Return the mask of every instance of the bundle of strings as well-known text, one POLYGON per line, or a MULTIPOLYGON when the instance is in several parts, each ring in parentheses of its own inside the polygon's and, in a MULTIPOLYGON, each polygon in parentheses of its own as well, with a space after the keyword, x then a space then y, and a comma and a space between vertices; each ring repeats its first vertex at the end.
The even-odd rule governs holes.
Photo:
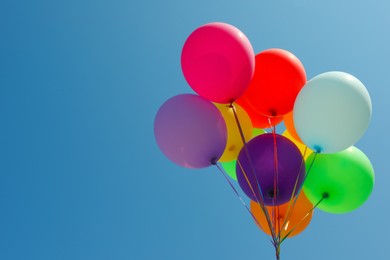
MULTIPOLYGON (((281 259, 280 258, 281 245, 292 233, 299 226, 307 219, 315 208, 325 199, 330 195, 324 193, 321 199, 301 218, 299 222, 292 227, 290 227, 287 233, 282 232, 282 230, 287 230, 287 227, 297 201, 300 195, 304 182, 309 174, 318 152, 315 152, 314 157, 304 176, 303 181, 299 186, 298 184, 299 174, 295 182, 294 188, 289 201, 288 202, 288 206, 282 224, 279 216, 279 206, 276 202, 278 191, 278 182, 279 178, 278 169, 278 157, 276 131, 276 126, 272 124, 271 118, 268 118, 274 139, 274 184, 273 194, 269 194, 273 199, 272 211, 267 210, 267 206, 264 201, 264 194, 261 188, 261 180, 258 179, 250 154, 247 148, 247 141, 244 136, 236 110, 232 102, 228 107, 233 111, 236 123, 244 146, 243 147, 244 151, 250 165, 251 175, 255 177, 256 183, 254 187, 250 182, 247 173, 242 166, 239 160, 237 160, 237 165, 241 170, 250 189, 256 199, 256 201, 265 217, 267 225, 270 231, 270 241, 275 249, 275 255, 277 260, 281 259)), ((244 200, 229 178, 226 173, 218 162, 214 161, 211 163, 216 166, 222 174, 227 182, 252 218, 259 227, 261 226, 253 211, 244 200)), ((301 167, 304 167, 305 162, 302 158, 301 167)), ((307 146, 303 153, 303 159, 307 151, 307 146)))

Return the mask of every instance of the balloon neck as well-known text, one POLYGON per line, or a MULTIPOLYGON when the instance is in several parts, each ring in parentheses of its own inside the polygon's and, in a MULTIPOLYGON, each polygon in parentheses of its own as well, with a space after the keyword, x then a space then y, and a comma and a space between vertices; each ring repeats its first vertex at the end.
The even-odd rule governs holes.
POLYGON ((316 153, 321 153, 323 149, 322 148, 322 147, 318 145, 314 145, 313 148, 313 149, 315 152, 316 153))
POLYGON ((328 192, 324 192, 322 195, 322 198, 325 199, 329 198, 329 196, 330 196, 328 192))
POLYGON ((217 165, 217 160, 214 158, 210 161, 211 165, 217 165))
POLYGON ((276 110, 272 109, 270 109, 269 112, 269 117, 273 118, 277 116, 277 114, 276 110))

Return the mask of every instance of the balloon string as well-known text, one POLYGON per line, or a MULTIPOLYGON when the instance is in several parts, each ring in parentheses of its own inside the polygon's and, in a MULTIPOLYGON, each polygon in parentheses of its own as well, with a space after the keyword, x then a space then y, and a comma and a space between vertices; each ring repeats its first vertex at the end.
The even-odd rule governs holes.
MULTIPOLYGON (((267 224, 271 232, 274 243, 272 244, 276 243, 276 237, 272 226, 271 219, 269 215, 268 211, 266 208, 264 203, 257 202, 259 205, 264 215, 266 216, 267 224)), ((239 160, 237 160, 237 162, 246 180, 249 185, 250 188, 252 192, 256 199, 256 195, 252 187, 251 183, 250 183, 246 173, 241 164, 239 160)))
POLYGON ((314 157, 310 164, 309 168, 306 173, 303 179, 302 184, 298 191, 300 194, 301 189, 302 190, 304 182, 305 182, 311 170, 315 160, 317 158, 318 152, 315 152, 314 155, 314 157))
MULTIPOLYGON (((280 241, 280 235, 282 228, 281 230, 281 226, 280 219, 282 218, 278 217, 278 228, 279 226, 278 232, 279 230, 278 237, 278 241, 280 241)), ((277 211, 279 217, 280 215, 280 206, 278 206, 277 211)))
MULTIPOLYGON (((301 185, 298 189, 297 196, 294 198, 291 211, 289 213, 290 203, 289 205, 284 223, 282 227, 282 230, 287 225, 288 221, 291 216, 293 212, 294 207, 299 197, 305 181, 307 178, 311 170, 318 153, 319 152, 315 152, 313 160, 312 160, 308 169, 304 177, 301 185)), ((306 154, 306 151, 307 147, 306 147, 305 152, 306 154)))
POLYGON ((298 190, 299 192, 296 193, 296 191, 298 184, 299 179, 300 175, 299 174, 304 164, 304 159, 306 155, 307 150, 307 146, 305 146, 304 154, 303 154, 301 162, 297 176, 294 186, 293 191, 291 195, 286 213, 286 216, 282 225, 281 230, 283 230, 287 224, 293 212, 296 202, 300 195, 300 193, 301 188, 303 185, 304 181, 302 181, 301 187, 298 187, 298 190), (295 197, 294 199, 294 194, 298 194, 295 197))
POLYGON ((268 121, 272 129, 273 140, 274 152, 274 171, 275 169, 274 176, 274 186, 272 202, 273 202, 273 208, 272 210, 274 230, 278 235, 278 239, 280 235, 280 231, 278 228, 277 222, 278 216, 277 211, 276 202, 278 191, 278 178, 279 180, 278 173, 278 155, 277 151, 276 132, 276 126, 271 124, 272 123, 269 117, 268 116, 268 121))
POLYGON ((237 159, 237 164, 238 164, 241 170, 242 171, 246 181, 248 183, 250 190, 251 188, 252 193, 256 199, 256 194, 247 176, 246 172, 243 167, 240 161, 238 160, 237 159))
MULTIPOLYGON (((315 152, 314 155, 313 159, 310 164, 309 168, 307 170, 303 179, 302 183, 298 189, 297 196, 294 198, 291 211, 289 214, 286 214, 287 218, 286 216, 282 229, 287 225, 288 221, 291 216, 293 212, 294 207, 299 197, 305 181, 307 178, 311 170, 318 153, 319 152, 315 152)), ((313 208, 309 213, 324 199, 324 196, 313 208)), ((325 194, 325 198, 326 198, 329 196, 325 194)), ((283 241, 285 238, 281 240, 283 241)), ((306 153, 306 148, 305 151, 306 153)), ((290 203, 289 206, 290 208, 290 203)))
POLYGON ((276 204, 277 197, 278 191, 279 174, 278 167, 279 163, 278 162, 278 151, 277 147, 276 130, 276 125, 272 123, 270 117, 268 117, 268 121, 271 129, 272 129, 273 138, 274 154, 274 168, 275 170, 274 179, 273 202, 273 208, 272 208, 274 231, 277 235, 278 236, 274 239, 278 242, 275 245, 276 258, 280 260, 280 236, 281 230, 279 214, 280 216, 280 210, 279 206, 275 206, 276 204))
POLYGON ((274 186, 273 203, 274 205, 273 210, 274 224, 274 228, 277 232, 277 236, 275 240, 278 242, 275 245, 276 259, 280 259, 280 238, 282 227, 281 229, 279 214, 280 216, 280 208, 279 206, 275 206, 278 192, 278 185, 279 177, 278 164, 279 166, 278 159, 278 153, 276 135, 276 125, 272 123, 271 119, 272 118, 268 117, 268 122, 272 131, 274 142, 274 167, 275 171, 274 180, 274 186))
POLYGON ((279 245, 275 246, 276 260, 280 260, 280 243, 277 244, 279 245))
MULTIPOLYGON (((256 198, 258 197, 255 193, 254 196, 257 200, 258 203, 264 204, 264 198, 263 193, 261 189, 260 184, 258 180, 257 176, 255 173, 255 169, 252 162, 251 158, 249 155, 249 153, 247 147, 246 148, 247 143, 245 139, 241 125, 235 108, 233 104, 234 103, 232 103, 227 106, 231 109, 232 109, 233 113, 240 135, 242 141, 244 146, 243 146, 245 150, 248 161, 251 167, 251 170, 256 180, 257 188, 260 194, 260 198, 256 198)), ((252 186, 251 185, 247 177, 246 178, 248 185, 252 186)), ((241 166, 241 170, 243 170, 242 168, 241 166)))
MULTIPOLYGON (((261 189, 260 183, 257 177, 256 172, 247 148, 247 144, 243 132, 236 110, 232 102, 228 107, 232 109, 233 113, 242 141, 244 145, 244 149, 249 163, 251 168, 252 173, 254 176, 256 181, 257 187, 260 197, 259 197, 255 194, 254 194, 256 199, 260 206, 263 212, 266 217, 268 225, 271 231, 274 242, 276 245, 276 236, 274 231, 272 227, 272 225, 269 214, 265 207, 264 198, 263 193, 261 189)), ((243 171, 243 172, 248 183, 251 186, 250 182, 245 173, 245 171, 243 171)), ((240 166, 241 170, 243 170, 242 166, 240 166)), ((238 159, 237 162, 241 165, 238 159)))
POLYGON ((323 200, 328 198, 329 196, 329 194, 325 192, 323 194, 321 198, 308 212, 300 221, 300 222, 291 229, 283 238, 280 242, 280 244, 297 228, 313 211, 323 200))
MULTIPOLYGON (((233 113, 240 135, 242 141, 244 146, 243 147, 244 149, 252 172, 255 177, 257 185, 257 188, 260 194, 260 198, 256 198, 258 197, 257 194, 254 194, 256 199, 259 204, 261 202, 263 205, 264 203, 264 198, 263 193, 261 189, 260 184, 257 177, 256 172, 254 167, 246 145, 247 145, 240 122, 234 106, 232 102, 228 107, 231 109, 232 109, 233 113)), ((249 185, 250 185, 248 178, 247 180, 249 185)))
MULTIPOLYGON (((244 201, 240 195, 237 190, 229 179, 226 173, 218 163, 214 162, 212 162, 219 170, 225 179, 229 184, 230 188, 231 187, 235 194, 249 213, 254 221, 255 221, 258 226, 259 228, 260 226, 260 224, 257 219, 254 215, 253 213, 244 201)), ((274 242, 270 240, 270 241, 274 246, 274 242)))
MULTIPOLYGON (((273 195, 274 204, 276 204, 277 200, 277 196, 279 192, 279 169, 278 164, 278 152, 276 138, 276 127, 274 127, 273 135, 274 141, 274 166, 275 170, 274 185, 274 197, 273 195)), ((275 216, 275 225, 276 223, 276 217, 278 216, 275 216)), ((280 231, 279 229, 279 233, 280 235, 280 231)))

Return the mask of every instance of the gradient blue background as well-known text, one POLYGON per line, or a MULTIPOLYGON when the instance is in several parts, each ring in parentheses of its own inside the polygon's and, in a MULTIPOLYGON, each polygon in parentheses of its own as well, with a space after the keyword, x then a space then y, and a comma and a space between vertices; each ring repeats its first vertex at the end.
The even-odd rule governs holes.
POLYGON ((273 249, 266 236, 259 231, 244 208, 216 169, 190 170, 175 165, 166 159, 156 146, 153 134, 153 119, 160 105, 174 95, 193 92, 182 77, 180 65, 181 48, 187 36, 197 27, 208 22, 219 21, 230 23, 241 29, 251 41, 256 53, 271 47, 287 49, 296 55, 305 66, 308 78, 326 71, 339 70, 353 74, 366 85, 373 101, 373 116, 370 127, 357 145, 371 160, 376 171, 376 186, 370 199, 358 210, 346 215, 331 215, 317 210, 310 225, 304 233, 287 241, 282 248, 282 259, 386 259, 388 244, 389 194, 388 143, 390 44, 390 2, 386 0, 361 1, 351 0, 291 0, 255 1, 209 0, 185 1, 181 0, 151 1, 88 0, 44 1, 1 0, 0 7, 0 259, 8 260, 83 259, 274 259, 273 249))

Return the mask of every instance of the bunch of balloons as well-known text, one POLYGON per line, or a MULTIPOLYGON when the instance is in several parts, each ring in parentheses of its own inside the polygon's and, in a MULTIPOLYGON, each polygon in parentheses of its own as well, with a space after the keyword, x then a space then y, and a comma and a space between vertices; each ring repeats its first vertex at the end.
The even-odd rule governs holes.
POLYGON ((331 213, 345 213, 356 209, 367 200, 374 186, 374 170, 367 156, 353 145, 362 137, 370 122, 372 111, 370 96, 365 87, 357 78, 344 72, 334 71, 323 73, 307 81, 304 67, 297 57, 284 49, 267 49, 255 55, 250 41, 238 28, 225 23, 216 22, 203 25, 192 32, 185 42, 181 56, 181 66, 186 81, 197 94, 183 94, 172 97, 161 106, 155 118, 154 130, 157 143, 162 152, 176 164, 189 168, 202 168, 214 165, 223 173, 236 193, 241 198, 231 181, 236 180, 241 189, 250 199, 250 206, 244 205, 259 227, 270 236, 279 260, 281 243, 287 238, 299 234, 308 226, 315 208, 331 213), (276 124, 285 123, 286 131, 281 134, 276 133, 276 124), (269 134, 264 129, 272 129, 269 134))

